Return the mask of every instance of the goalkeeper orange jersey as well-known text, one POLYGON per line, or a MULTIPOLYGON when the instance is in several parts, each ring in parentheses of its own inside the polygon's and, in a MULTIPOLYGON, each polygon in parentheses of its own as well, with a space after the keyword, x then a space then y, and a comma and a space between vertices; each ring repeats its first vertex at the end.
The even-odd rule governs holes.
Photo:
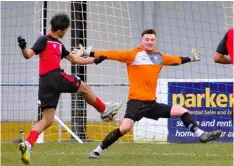
POLYGON ((102 55, 106 56, 108 60, 115 60, 121 62, 126 63, 127 67, 128 77, 130 85, 129 92, 128 100, 133 99, 144 100, 142 101, 149 100, 156 100, 156 90, 158 77, 163 65, 178 65, 182 63, 181 57, 177 56, 171 56, 164 54, 160 53, 158 50, 154 50, 150 55, 145 52, 143 47, 133 49, 124 51, 95 51, 94 53, 94 57, 98 57, 102 55))

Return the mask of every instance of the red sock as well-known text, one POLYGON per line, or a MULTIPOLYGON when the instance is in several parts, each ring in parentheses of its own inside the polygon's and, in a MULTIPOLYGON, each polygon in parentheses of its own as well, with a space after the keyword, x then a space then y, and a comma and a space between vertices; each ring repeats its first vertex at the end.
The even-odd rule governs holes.
POLYGON ((93 105, 94 108, 99 112, 104 112, 106 108, 106 106, 97 96, 96 99, 93 105))
POLYGON ((35 143, 39 135, 40 134, 36 131, 32 130, 31 131, 29 135, 26 140, 30 143, 32 147, 33 147, 33 146, 35 143))

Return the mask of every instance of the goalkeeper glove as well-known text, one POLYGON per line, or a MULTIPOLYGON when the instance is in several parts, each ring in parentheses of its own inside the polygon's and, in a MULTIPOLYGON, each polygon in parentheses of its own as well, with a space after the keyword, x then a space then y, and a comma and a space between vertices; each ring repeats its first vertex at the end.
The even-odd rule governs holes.
POLYGON ((191 61, 191 62, 200 61, 201 57, 200 59, 200 50, 197 48, 192 48, 191 53, 189 57, 191 61))
POLYGON ((102 55, 100 56, 99 57, 94 59, 94 62, 96 65, 100 63, 106 59, 106 57, 102 55))
POLYGON ((71 53, 76 56, 85 56, 89 57, 90 55, 91 49, 90 45, 89 48, 88 46, 86 50, 80 43, 79 45, 79 49, 76 49, 76 48, 72 50, 72 52, 71 53))
POLYGON ((26 48, 26 44, 27 44, 25 40, 25 39, 20 36, 18 38, 18 43, 20 44, 18 44, 21 49, 25 49, 26 48))

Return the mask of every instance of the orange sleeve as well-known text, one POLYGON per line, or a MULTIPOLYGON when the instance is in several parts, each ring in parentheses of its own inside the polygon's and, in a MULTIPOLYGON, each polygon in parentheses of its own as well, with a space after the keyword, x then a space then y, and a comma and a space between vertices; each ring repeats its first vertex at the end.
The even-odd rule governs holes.
POLYGON ((96 58, 102 55, 107 57, 107 59, 112 60, 114 60, 125 63, 132 63, 134 60, 136 53, 134 52, 137 52, 133 50, 121 51, 116 51, 118 50, 114 51, 110 50, 108 51, 95 51, 94 53, 94 57, 96 58))
POLYGON ((163 65, 170 66, 176 66, 182 64, 182 61, 180 57, 178 56, 173 56, 165 54, 162 54, 163 60, 163 65))

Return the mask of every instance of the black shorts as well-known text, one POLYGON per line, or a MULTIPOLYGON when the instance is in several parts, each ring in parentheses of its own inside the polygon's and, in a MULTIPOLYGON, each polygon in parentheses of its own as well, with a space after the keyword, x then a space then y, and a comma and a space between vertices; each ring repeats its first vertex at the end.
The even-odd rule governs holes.
POLYGON ((147 118, 151 119, 158 120, 158 118, 170 118, 170 115, 172 106, 166 105, 167 104, 157 103, 155 100, 151 101, 144 101, 133 99, 132 99, 128 101, 127 106, 126 112, 124 118, 128 118, 133 120, 134 121, 138 121, 144 117, 147 118))
POLYGON ((39 101, 38 103, 42 111, 45 108, 56 108, 58 104, 59 98, 61 93, 73 93, 77 91, 80 85, 81 81, 79 77, 77 76, 71 76, 63 72, 63 70, 59 69, 55 69, 39 77, 39 90, 38 95, 39 101))

